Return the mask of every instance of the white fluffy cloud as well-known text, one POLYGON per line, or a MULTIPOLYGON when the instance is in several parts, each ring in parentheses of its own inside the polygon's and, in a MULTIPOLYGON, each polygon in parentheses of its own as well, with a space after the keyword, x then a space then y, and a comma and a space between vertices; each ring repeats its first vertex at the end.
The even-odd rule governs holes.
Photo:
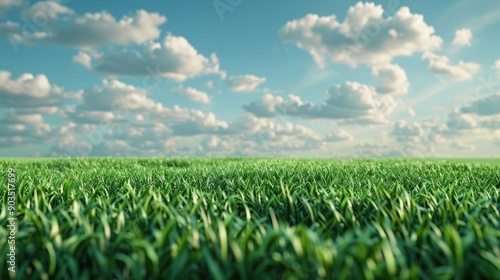
POLYGON ((54 21, 61 17, 61 19, 69 19, 64 17, 66 16, 75 15, 75 12, 71 9, 65 6, 60 4, 56 1, 39 1, 34 4, 23 11, 22 14, 27 20, 32 21, 36 25, 42 28, 54 23, 54 21))
POLYGON ((433 119, 429 119, 419 123, 417 122, 410 124, 405 121, 399 121, 395 123, 390 134, 398 143, 402 144, 403 150, 409 155, 428 157, 437 155, 437 152, 451 148, 461 150, 475 150, 475 146, 470 144, 474 135, 483 134, 481 140, 495 142, 495 137, 490 133, 500 129, 500 112, 495 105, 500 100, 496 95, 480 97, 469 105, 461 108, 454 109, 446 114, 444 119, 439 120, 433 119))
POLYGON ((47 141, 52 131, 52 127, 46 123, 42 115, 40 114, 17 114, 14 110, 0 116, 0 147, 24 146, 47 141))
POLYGON ((54 2, 41 2, 32 6, 26 13, 32 16, 45 16, 48 22, 40 28, 36 28, 29 33, 20 33, 13 37, 18 41, 30 43, 50 42, 76 48, 95 48, 112 45, 119 45, 142 44, 151 40, 158 38, 161 32, 159 26, 166 22, 166 18, 158 13, 150 13, 144 10, 139 10, 132 16, 124 16, 120 19, 116 19, 113 15, 105 11, 94 13, 89 13, 79 16, 66 16, 74 13, 70 9, 54 2))
POLYGON ((234 92, 254 92, 257 88, 260 85, 266 81, 266 78, 260 77, 258 77, 254 75, 245 75, 241 76, 233 76, 226 79, 226 82, 230 90, 234 92))
POLYGON ((214 113, 204 113, 198 110, 192 110, 181 108, 176 105, 172 108, 168 108, 148 97, 148 92, 144 89, 135 87, 116 80, 105 80, 102 85, 89 88, 84 90, 81 95, 81 100, 77 107, 66 107, 66 113, 74 122, 81 123, 96 123, 104 121, 132 121, 144 119, 136 116, 148 115, 150 123, 154 127, 159 124, 155 129, 160 129, 181 135, 195 135, 215 132, 226 129, 228 125, 224 122, 216 119, 214 113))
POLYGON ((498 91, 493 94, 481 97, 475 100, 469 105, 461 108, 461 113, 471 113, 482 116, 488 116, 500 114, 500 91, 498 91))
POLYGON ((83 125, 85 124, 96 125, 101 124, 106 127, 113 126, 127 127, 126 131, 131 134, 139 134, 149 129, 158 132, 164 133, 171 132, 171 126, 179 122, 189 121, 192 117, 193 112, 187 109, 180 108, 176 105, 172 108, 165 107, 160 103, 149 98, 148 93, 145 89, 135 87, 116 80, 104 80, 102 85, 96 85, 81 91, 78 105, 67 106, 64 110, 64 116, 73 122, 83 125), (144 128, 144 120, 146 116, 148 119, 148 127, 144 128), (128 127, 131 125, 138 125, 138 127, 128 127), (162 124, 168 119, 168 124, 162 124))
POLYGON ((323 140, 316 132, 302 125, 295 124, 277 119, 263 118, 258 118, 250 114, 248 114, 231 123, 227 132, 238 137, 238 142, 244 143, 248 139, 256 145, 252 147, 245 147, 246 153, 252 152, 255 155, 268 155, 271 153, 274 155, 290 152, 303 151, 311 149, 319 149, 323 148, 323 140))
POLYGON ((324 141, 331 142, 338 142, 351 141, 354 139, 353 135, 346 131, 342 129, 341 129, 328 134, 324 137, 324 141))
POLYGON ((453 111, 448 116, 447 125, 450 129, 459 130, 467 130, 479 128, 482 128, 494 131, 495 130, 500 129, 500 90, 492 94, 478 97, 469 104, 453 111))
POLYGON ((188 117, 184 120, 174 123, 171 127, 175 135, 186 136, 202 135, 211 134, 223 134, 228 128, 228 123, 217 119, 214 113, 205 113, 198 110, 190 110, 188 117))
POLYGON ((471 42, 473 37, 472 32, 470 29, 463 28, 465 29, 460 29, 455 32, 455 36, 453 42, 454 45, 459 46, 471 46, 471 42))
POLYGON ((477 126, 475 119, 469 114, 461 114, 461 113, 457 111, 453 111, 448 114, 446 122, 446 126, 450 129, 455 130, 462 130, 469 129, 473 128, 477 126))
POLYGON ((0 74, 0 89, 2 93, 2 96, 11 95, 21 95, 36 98, 41 98, 46 97, 50 94, 51 88, 50 82, 45 75, 39 75, 35 76, 28 73, 20 75, 17 80, 10 79, 11 73, 3 70, 0 74))
POLYGON ((480 126, 494 131, 495 130, 500 130, 500 114, 496 115, 483 117, 480 117, 478 121, 480 126))
POLYGON ((132 86, 116 80, 106 80, 101 84, 80 91, 77 105, 67 106, 62 114, 69 122, 58 129, 56 135, 61 136, 61 140, 51 148, 54 155, 64 155, 69 154, 73 156, 120 155, 169 155, 183 153, 189 155, 196 149, 178 149, 172 141, 179 138, 186 137, 191 140, 193 136, 210 135, 224 135, 229 134, 229 124, 217 119, 215 114, 182 108, 176 105, 171 108, 164 107, 162 104, 151 99, 146 90, 132 86), (109 143, 115 143, 116 147, 111 147, 109 143))
POLYGON ((222 147, 220 146, 227 147, 228 145, 228 143, 220 140, 222 139, 218 138, 220 137, 214 136, 210 136, 207 140, 206 144, 207 144, 206 146, 213 149, 213 148, 222 147))
POLYGON ((284 102, 283 98, 279 96, 275 96, 271 94, 265 94, 262 98, 249 104, 244 106, 244 109, 258 117, 265 117, 270 118, 276 116, 276 107, 284 102))
POLYGON ((395 57, 402 56, 410 56, 417 52, 429 51, 439 49, 442 43, 442 39, 434 34, 434 28, 426 24, 422 15, 411 13, 408 7, 402 7, 392 16, 384 17, 384 11, 381 5, 359 2, 349 9, 344 22, 339 22, 336 15, 324 16, 310 14, 300 19, 288 22, 280 31, 280 35, 285 42, 291 43, 302 49, 307 50, 319 65, 323 64, 325 57, 329 57, 334 62, 343 63, 355 66, 361 63, 372 65, 387 64, 395 57))
POLYGON ((200 150, 204 156, 205 154, 211 155, 211 153, 224 152, 233 151, 233 148, 230 142, 224 140, 217 136, 212 135, 203 140, 200 147, 200 150))
POLYGON ((80 111, 92 111, 109 112, 122 110, 137 111, 142 110, 145 112, 160 112, 164 109, 162 105, 148 98, 146 90, 135 87, 116 80, 104 80, 102 86, 94 86, 84 90, 81 95, 81 104, 76 108, 80 111))
POLYGON ((472 79, 475 74, 480 70, 480 64, 460 61, 455 65, 450 64, 449 59, 445 56, 440 56, 435 54, 431 52, 425 52, 421 58, 429 61, 429 69, 433 72, 438 75, 444 75, 451 76, 460 81, 472 79))
POLYGON ((64 135, 56 135, 54 129, 45 118, 46 113, 54 115, 62 112, 61 108, 66 101, 73 101, 78 99, 76 94, 65 92, 62 88, 50 83, 49 79, 43 74, 35 75, 28 73, 20 74, 16 79, 12 78, 10 72, 0 71, 0 109, 7 109, 7 111, 0 116, 0 146, 6 147, 36 145, 52 143, 59 139, 64 137, 64 135))
POLYGON ((134 76, 161 77, 173 80, 179 82, 204 74, 217 74, 224 76, 224 72, 220 71, 218 58, 215 53, 208 58, 199 53, 184 37, 180 37, 169 34, 165 38, 162 43, 154 43, 147 46, 143 54, 133 51, 125 51, 117 53, 106 54, 96 60, 95 70, 102 73, 113 75, 134 76))
POLYGON ((391 95, 377 95, 376 88, 354 82, 346 82, 345 84, 334 86, 326 92, 325 102, 319 105, 302 101, 299 96, 289 95, 286 99, 265 95, 262 99, 244 107, 249 112, 261 117, 268 117, 272 116, 278 112, 285 115, 310 119, 322 119, 349 120, 353 123, 365 123, 369 124, 386 123, 386 116, 390 114, 398 104, 391 95))
POLYGON ((62 101, 63 95, 63 89, 55 85, 51 84, 47 77, 42 74, 38 75, 34 75, 30 73, 21 74, 17 79, 11 79, 11 73, 6 71, 0 71, 0 107, 12 108, 16 108, 19 112, 24 111, 28 111, 31 113, 43 113, 55 113, 62 101))
POLYGON ((20 43, 34 43, 49 42, 89 51, 96 48, 114 46, 145 45, 144 54, 133 50, 126 50, 108 53, 93 57, 86 52, 80 52, 73 57, 73 61, 112 77, 125 76, 161 77, 180 82, 204 74, 216 73, 225 78, 225 72, 219 70, 219 62, 217 57, 214 53, 208 58, 202 55, 183 37, 168 34, 162 42, 154 42, 161 34, 160 26, 166 22, 166 18, 158 13, 150 13, 144 10, 139 10, 132 16, 124 16, 119 20, 106 11, 77 15, 70 9, 56 2, 41 1, 31 6, 23 12, 25 17, 35 19, 42 22, 29 28, 14 22, 8 22, 0 24, 0 33, 11 33, 11 39, 20 43))
POLYGON ((211 99, 207 93, 203 92, 191 87, 185 88, 181 87, 177 87, 172 90, 173 95, 184 97, 188 99, 193 101, 207 104, 211 103, 211 99))
POLYGON ((276 136, 277 135, 297 137, 303 139, 313 139, 320 140, 321 138, 316 132, 302 125, 295 124, 277 119, 271 119, 259 118, 251 114, 247 114, 237 119, 229 125, 228 134, 249 134, 254 135, 266 131, 272 135, 276 136))
POLYGON ((383 81, 381 85, 377 86, 377 92, 383 94, 392 94, 396 95, 407 94, 409 89, 410 84, 407 77, 405 70, 398 65, 390 64, 380 66, 376 66, 372 68, 372 74, 375 76, 379 76, 383 78, 383 81))
POLYGON ((77 55, 73 56, 72 61, 82 65, 86 68, 90 69, 91 67, 92 57, 87 53, 80 51, 77 55))
POLYGON ((399 121, 395 123, 390 134, 400 145, 405 154, 409 156, 426 157, 438 156, 442 155, 442 151, 446 150, 456 142, 468 135, 472 128, 471 124, 467 123, 467 118, 462 119, 457 116, 450 114, 447 118, 444 123, 435 120, 425 120, 421 122, 408 123, 405 121, 399 121))
POLYGON ((409 124, 403 120, 395 123, 392 130, 391 135, 395 137, 399 142, 420 142, 425 135, 424 129, 421 124, 417 123, 409 124))

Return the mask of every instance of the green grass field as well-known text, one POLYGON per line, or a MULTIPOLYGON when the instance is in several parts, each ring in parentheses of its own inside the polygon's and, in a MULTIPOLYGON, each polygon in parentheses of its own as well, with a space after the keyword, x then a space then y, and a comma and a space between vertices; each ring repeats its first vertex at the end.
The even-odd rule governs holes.
POLYGON ((2 203, 0 217, 1 278, 36 279, 406 279, 500 279, 500 160, 477 161, 447 160, 352 160, 204 159, 170 159, 0 160, 2 186, 8 185, 8 168, 15 168, 13 184, 16 188, 15 216, 17 220, 15 247, 16 274, 8 272, 9 235, 7 203, 9 194, 6 187, 1 188, 2 203))

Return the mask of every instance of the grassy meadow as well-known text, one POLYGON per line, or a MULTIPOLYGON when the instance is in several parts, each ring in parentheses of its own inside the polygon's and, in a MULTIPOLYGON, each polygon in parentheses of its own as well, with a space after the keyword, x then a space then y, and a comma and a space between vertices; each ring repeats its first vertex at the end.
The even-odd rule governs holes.
POLYGON ((7 169, 15 168, 16 206, 16 274, 8 271, 8 192, 6 187, 1 187, 2 204, 0 214, 0 278, 24 279, 500 279, 500 160, 475 161, 467 160, 331 160, 281 159, 80 159, 26 160, 4 159, 0 161, 2 186, 8 186, 7 169))

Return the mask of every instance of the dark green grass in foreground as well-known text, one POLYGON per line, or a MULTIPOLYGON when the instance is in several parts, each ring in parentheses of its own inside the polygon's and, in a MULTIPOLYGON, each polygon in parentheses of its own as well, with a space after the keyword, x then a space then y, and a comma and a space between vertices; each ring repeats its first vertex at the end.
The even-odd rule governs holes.
MULTIPOLYGON (((200 278, 227 279, 500 279, 500 166, 496 164, 477 164, 456 162, 404 160, 362 161, 292 160, 226 160, 94 159, 88 160, 0 161, 2 186, 7 186, 7 168, 16 167, 17 202, 16 211, 18 220, 16 265, 17 279, 195 279, 200 278)), ((0 278, 8 278, 6 256, 7 214, 4 209, 7 201, 7 192, 1 187, 2 209, 0 216, 0 278)))

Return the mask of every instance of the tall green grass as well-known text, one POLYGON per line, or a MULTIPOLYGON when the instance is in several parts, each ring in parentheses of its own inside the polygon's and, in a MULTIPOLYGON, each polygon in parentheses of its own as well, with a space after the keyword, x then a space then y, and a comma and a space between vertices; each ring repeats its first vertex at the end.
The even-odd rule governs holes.
MULTIPOLYGON (((17 279, 500 279, 500 165, 406 160, 329 161, 325 160, 215 159, 168 160, 164 159, 93 159, 89 160, 0 161, 2 186, 7 185, 7 168, 14 167, 17 171, 17 216, 19 225, 17 235, 17 279)), ((13 276, 6 271, 7 235, 6 190, 1 188, 2 210, 0 214, 0 274, 3 280, 13 276)))

